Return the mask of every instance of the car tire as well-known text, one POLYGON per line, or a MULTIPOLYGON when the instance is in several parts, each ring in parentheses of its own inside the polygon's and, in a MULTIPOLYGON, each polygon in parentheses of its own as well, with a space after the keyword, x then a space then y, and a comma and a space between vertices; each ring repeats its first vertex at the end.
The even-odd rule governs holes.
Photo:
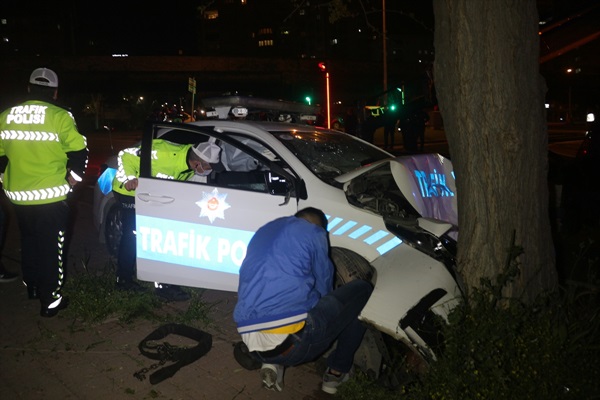
POLYGON ((111 256, 117 258, 122 234, 122 230, 121 207, 116 203, 111 206, 107 212, 104 224, 104 236, 107 249, 111 256))
MULTIPOLYGON (((407 373, 404 361, 410 356, 414 363, 422 368, 424 361, 409 345, 377 330, 375 326, 369 326, 355 356, 355 366, 371 377, 376 379, 385 387, 395 390, 403 385, 409 383, 411 377, 407 373)), ((334 286, 338 287, 355 279, 373 280, 375 276, 375 270, 368 261, 358 254, 350 250, 333 247, 331 251, 331 257, 336 269, 334 286)))
POLYGON ((368 261, 358 254, 350 250, 341 248, 333 247, 331 250, 331 258, 334 264, 336 272, 334 286, 338 287, 355 279, 362 279, 371 282, 374 276, 375 271, 368 261))

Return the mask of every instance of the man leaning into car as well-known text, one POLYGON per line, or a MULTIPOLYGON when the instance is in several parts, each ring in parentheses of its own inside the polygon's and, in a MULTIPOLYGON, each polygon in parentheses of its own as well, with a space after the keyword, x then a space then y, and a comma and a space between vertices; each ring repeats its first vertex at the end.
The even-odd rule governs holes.
MULTIPOLYGON (((145 290, 134 280, 136 259, 135 218, 135 190, 137 189, 140 170, 140 147, 134 147, 120 151, 118 157, 118 169, 112 184, 113 191, 115 198, 121 207, 122 227, 122 235, 119 246, 117 265, 117 286, 118 290, 135 291, 145 290)), ((196 176, 205 177, 211 173, 212 169, 211 163, 217 163, 219 159, 220 147, 211 142, 203 142, 195 145, 191 144, 179 144, 156 138, 153 142, 152 176, 164 179, 189 180, 196 176)), ((178 286, 155 283, 157 295, 168 301, 186 301, 190 296, 178 286)))

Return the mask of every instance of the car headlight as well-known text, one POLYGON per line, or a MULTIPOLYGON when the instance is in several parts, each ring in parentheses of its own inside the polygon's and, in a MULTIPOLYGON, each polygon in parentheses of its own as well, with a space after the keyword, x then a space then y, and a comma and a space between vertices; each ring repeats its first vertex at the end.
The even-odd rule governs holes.
POLYGON ((244 107, 238 106, 233 108, 232 108, 231 112, 233 116, 234 116, 237 118, 242 118, 247 116, 248 114, 248 109, 244 107))
POLYGON ((387 229, 393 233, 405 243, 438 261, 441 261, 463 291, 463 285, 462 280, 458 274, 456 266, 456 257, 457 247, 456 240, 451 237, 447 234, 438 237, 420 228, 416 222, 413 224, 402 224, 388 221, 386 224, 387 229))

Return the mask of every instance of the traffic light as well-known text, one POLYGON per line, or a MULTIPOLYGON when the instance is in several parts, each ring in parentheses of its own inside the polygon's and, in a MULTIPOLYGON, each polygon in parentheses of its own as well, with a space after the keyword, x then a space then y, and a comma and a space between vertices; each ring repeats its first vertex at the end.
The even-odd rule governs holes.
POLYGON ((321 72, 326 72, 327 68, 325 62, 320 62, 319 61, 318 66, 321 72))
POLYGON ((403 89, 399 87, 395 88, 400 92, 401 100, 401 104, 404 105, 405 103, 405 95, 403 89))
POLYGON ((310 96, 306 96, 305 99, 308 105, 311 105, 311 98, 310 96))

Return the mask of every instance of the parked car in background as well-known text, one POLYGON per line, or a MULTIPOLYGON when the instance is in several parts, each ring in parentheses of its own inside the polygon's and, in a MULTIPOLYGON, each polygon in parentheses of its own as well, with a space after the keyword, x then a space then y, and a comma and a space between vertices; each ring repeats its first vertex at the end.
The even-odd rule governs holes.
MULTIPOLYGON (((434 360, 439 338, 439 317, 445 318, 452 307, 462 299, 461 281, 456 270, 455 259, 457 228, 457 197, 451 161, 439 155, 431 154, 396 158, 391 154, 365 141, 342 132, 298 124, 241 120, 207 120, 183 124, 157 122, 147 127, 141 142, 141 172, 136 194, 137 248, 137 276, 139 280, 229 291, 237 291, 239 268, 245 256, 248 243, 256 230, 266 223, 279 217, 292 215, 301 209, 310 206, 322 209, 327 216, 332 258, 336 267, 336 285, 359 277, 373 282, 375 291, 359 317, 371 327, 356 360, 360 367, 378 374, 392 364, 390 346, 403 346, 426 363, 434 360), (180 143, 213 141, 222 147, 220 165, 207 182, 166 180, 151 177, 151 142, 158 138, 180 143)), ((94 221, 102 239, 113 253, 120 236, 119 209, 108 186, 117 167, 113 158, 96 184, 94 199, 94 221)))
POLYGON ((293 123, 312 123, 317 119, 318 107, 290 101, 268 99, 256 97, 248 95, 229 94, 220 96, 208 97, 200 99, 199 115, 211 114, 207 119, 243 119, 259 121, 292 122, 293 123))
POLYGON ((331 119, 331 129, 342 131, 344 130, 344 120, 342 116, 337 116, 331 119))

